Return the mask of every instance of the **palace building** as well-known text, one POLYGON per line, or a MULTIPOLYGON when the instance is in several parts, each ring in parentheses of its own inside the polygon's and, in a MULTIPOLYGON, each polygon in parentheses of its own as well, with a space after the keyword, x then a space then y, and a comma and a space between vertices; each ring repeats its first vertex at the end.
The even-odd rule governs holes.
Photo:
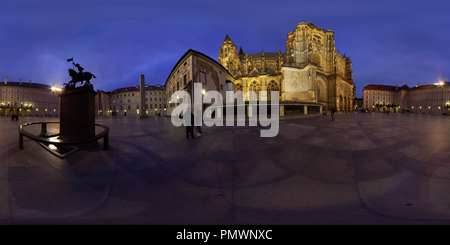
MULTIPOLYGON (((6 116, 17 115, 22 117, 39 116, 43 117, 47 116, 52 117, 60 116, 60 99, 59 94, 64 90, 60 88, 56 88, 54 83, 51 85, 21 81, 17 82, 8 81, 6 77, 4 83, 0 83, 0 116, 6 116)), ((95 106, 96 116, 138 116, 140 111, 139 104, 140 96, 139 91, 141 87, 137 85, 132 87, 119 88, 109 92, 97 90, 95 98, 95 106)), ((145 109, 147 115, 166 115, 166 87, 159 85, 145 85, 145 109)))
POLYGON ((8 81, 6 77, 4 83, 0 83, 0 115, 5 116, 17 115, 20 116, 58 116, 60 113, 60 104, 59 91, 55 89, 54 83, 52 86, 44 84, 34 83, 31 81, 23 83, 21 79, 17 82, 8 81))
POLYGON ((391 112, 398 112, 407 108, 408 101, 407 97, 407 93, 409 89, 408 85, 404 85, 400 87, 397 85, 395 86, 389 85, 370 84, 363 87, 363 102, 362 106, 366 111, 371 112, 387 112, 388 110, 391 112))
POLYGON ((352 62, 350 58, 340 54, 335 47, 334 32, 330 30, 326 31, 310 23, 301 23, 296 26, 295 30, 287 35, 286 48, 284 53, 280 51, 274 52, 248 53, 243 51, 241 46, 238 52, 237 47, 227 34, 219 50, 219 62, 233 77, 236 91, 241 90, 245 94, 249 91, 254 91, 257 95, 252 99, 250 92, 248 97, 241 98, 245 101, 260 100, 272 101, 270 91, 279 91, 279 98, 280 104, 291 102, 307 105, 311 103, 318 104, 326 110, 334 106, 339 111, 348 111, 353 110, 354 87, 353 80, 352 62))
POLYGON ((159 85, 145 85, 145 97, 144 108, 140 108, 140 86, 137 85, 132 87, 119 88, 107 93, 98 91, 96 97, 96 110, 98 116, 138 116, 142 114, 142 110, 145 109, 146 115, 166 115, 166 87, 159 85))
POLYGON ((431 82, 430 84, 424 83, 424 85, 417 84, 415 87, 409 88, 406 84, 401 87, 397 86, 370 84, 363 87, 363 108, 369 112, 407 112, 425 114, 449 114, 450 104, 450 84, 445 82, 444 77, 441 82, 435 83, 431 82))
POLYGON ((425 83, 421 87, 418 83, 417 86, 411 88, 408 92, 408 107, 409 111, 413 113, 430 114, 443 114, 448 115, 450 107, 450 83, 446 83, 444 77, 441 82, 435 83, 431 82, 430 84, 425 83))

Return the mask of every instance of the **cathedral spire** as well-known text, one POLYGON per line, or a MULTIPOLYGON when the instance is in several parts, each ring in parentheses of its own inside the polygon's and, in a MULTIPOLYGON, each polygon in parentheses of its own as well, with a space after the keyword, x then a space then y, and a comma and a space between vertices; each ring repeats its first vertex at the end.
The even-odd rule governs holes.
POLYGON ((240 46, 239 55, 245 55, 242 49, 242 46, 241 48, 240 46))
POLYGON ((230 37, 228 35, 227 33, 224 41, 231 41, 230 37))

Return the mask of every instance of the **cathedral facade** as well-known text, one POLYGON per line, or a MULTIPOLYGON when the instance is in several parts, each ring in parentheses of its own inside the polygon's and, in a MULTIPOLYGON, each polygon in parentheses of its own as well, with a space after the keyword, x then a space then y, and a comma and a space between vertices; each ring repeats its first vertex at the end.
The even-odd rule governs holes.
POLYGON ((350 111, 353 107, 353 99, 355 95, 355 88, 353 82, 352 62, 350 58, 340 54, 335 48, 334 32, 330 30, 326 31, 310 23, 302 23, 296 26, 295 30, 287 35, 286 48, 285 52, 265 52, 248 54, 240 47, 240 51, 227 34, 220 48, 218 60, 220 64, 228 70, 234 77, 235 91, 241 90, 244 94, 242 101, 263 100, 271 101, 271 91, 279 91, 279 103, 287 102, 320 103, 326 111, 333 106, 339 111, 350 111), (254 91, 257 96, 244 95, 249 91, 254 91))

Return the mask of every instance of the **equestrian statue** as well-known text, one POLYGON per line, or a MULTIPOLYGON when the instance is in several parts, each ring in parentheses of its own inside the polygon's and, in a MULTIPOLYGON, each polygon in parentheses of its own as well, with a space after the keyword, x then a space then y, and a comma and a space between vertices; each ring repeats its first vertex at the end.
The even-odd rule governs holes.
POLYGON ((73 69, 68 69, 69 75, 72 79, 68 84, 64 83, 63 85, 67 85, 65 87, 66 90, 70 90, 74 89, 77 82, 81 82, 80 86, 93 88, 93 86, 90 82, 90 79, 95 78, 97 77, 92 74, 93 73, 87 72, 83 72, 84 68, 79 65, 72 62, 73 65, 77 68, 79 72, 77 72, 73 69), (85 81, 85 83, 83 86, 83 81, 85 81))

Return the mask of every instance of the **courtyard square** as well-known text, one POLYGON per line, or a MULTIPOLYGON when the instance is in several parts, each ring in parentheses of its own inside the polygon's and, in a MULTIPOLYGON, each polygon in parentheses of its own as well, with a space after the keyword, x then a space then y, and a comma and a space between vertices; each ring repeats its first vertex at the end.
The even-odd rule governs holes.
MULTIPOLYGON (((260 137, 262 126, 202 127, 203 135, 194 140, 186 140, 184 127, 174 127, 169 117, 157 116, 144 119, 133 117, 96 117, 96 123, 110 127, 109 150, 102 151, 103 140, 92 152, 80 150, 64 158, 59 158, 28 138, 24 138, 24 149, 18 149, 18 125, 30 122, 60 121, 58 117, 20 117, 18 121, 11 121, 10 117, 0 117, 0 224, 168 224, 172 225, 273 224, 450 224, 450 120, 449 116, 398 113, 357 113, 335 114, 332 122, 330 116, 303 118, 284 118, 280 123, 278 136, 270 138, 260 137)), ((59 131, 59 124, 48 124, 48 131, 53 134, 59 131)), ((36 135, 40 133, 40 124, 25 128, 36 135)))

